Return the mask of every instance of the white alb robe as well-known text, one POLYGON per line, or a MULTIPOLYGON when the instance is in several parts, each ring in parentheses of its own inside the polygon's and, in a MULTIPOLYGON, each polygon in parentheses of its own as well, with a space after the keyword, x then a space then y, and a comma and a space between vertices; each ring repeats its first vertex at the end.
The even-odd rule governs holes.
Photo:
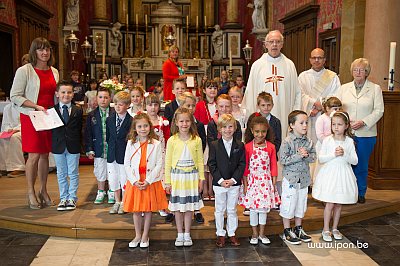
POLYGON ((268 92, 273 96, 274 106, 271 113, 279 119, 280 119, 282 127, 282 137, 286 136, 288 125, 288 116, 291 111, 301 108, 301 92, 297 76, 297 72, 294 63, 283 54, 276 58, 271 57, 268 53, 266 53, 253 63, 250 73, 244 97, 242 103, 242 108, 246 108, 248 116, 257 111, 257 95, 263 91, 268 92), (282 79, 276 83, 278 90, 278 95, 273 89, 273 82, 265 82, 268 78, 273 76, 273 67, 275 67, 274 74, 282 79))
MULTIPOLYGON (((300 84, 302 95, 302 105, 301 109, 309 115, 312 110, 313 106, 315 102, 327 97, 336 95, 337 90, 339 89, 341 85, 338 77, 335 73, 334 77, 329 84, 320 94, 316 92, 314 88, 316 83, 326 71, 331 71, 324 68, 318 72, 312 69, 307 70, 301 73, 300 74, 298 79, 300 84)), ((321 111, 315 116, 309 118, 308 129, 308 137, 312 139, 313 143, 317 143, 317 138, 316 134, 315 125, 317 118, 321 115, 321 111)))

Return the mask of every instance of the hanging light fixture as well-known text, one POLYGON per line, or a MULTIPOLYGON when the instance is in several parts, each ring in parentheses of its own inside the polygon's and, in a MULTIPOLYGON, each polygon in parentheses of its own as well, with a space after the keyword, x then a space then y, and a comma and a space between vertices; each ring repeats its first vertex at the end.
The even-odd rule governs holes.
POLYGON ((74 33, 72 29, 71 32, 71 34, 66 37, 66 39, 69 49, 69 53, 70 53, 72 57, 72 61, 74 61, 74 57, 77 53, 79 40, 74 33))
POLYGON ((245 58, 249 66, 249 63, 251 59, 252 55, 252 50, 254 48, 250 46, 249 41, 250 40, 246 40, 246 44, 244 48, 242 48, 242 49, 244 53, 245 58))
POLYGON ((87 37, 86 35, 84 43, 81 46, 84 56, 86 60, 87 65, 91 56, 92 46, 88 40, 87 41, 87 37))

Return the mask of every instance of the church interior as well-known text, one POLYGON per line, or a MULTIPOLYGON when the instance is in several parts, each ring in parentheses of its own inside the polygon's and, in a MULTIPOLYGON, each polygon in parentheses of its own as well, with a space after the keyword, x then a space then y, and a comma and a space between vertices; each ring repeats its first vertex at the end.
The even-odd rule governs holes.
MULTIPOLYGON (((394 265, 400 255, 400 142, 398 136, 400 129, 397 116, 400 111, 400 73, 400 52, 392 54, 391 45, 400 42, 399 15, 400 1, 390 0, 123 0, 0 0, 0 51, 2 51, 0 69, 0 122, 3 118, 4 107, 10 103, 10 93, 16 71, 23 63, 21 57, 28 53, 33 39, 44 36, 50 43, 55 61, 53 65, 59 72, 60 80, 69 80, 71 71, 78 70, 80 82, 87 87, 91 79, 100 80, 105 73, 109 77, 116 76, 121 83, 127 73, 135 80, 141 80, 145 91, 154 86, 163 76, 163 63, 167 60, 170 46, 174 45, 179 48, 179 59, 187 75, 192 76, 200 85, 203 78, 218 79, 225 70, 230 81, 241 75, 246 85, 254 62, 267 52, 264 44, 266 33, 278 29, 284 37, 282 53, 294 63, 298 74, 311 68, 310 53, 318 46, 325 51, 325 68, 337 73, 342 85, 352 81, 351 63, 358 58, 367 58, 372 66, 367 80, 379 85, 382 90, 385 112, 377 124, 376 144, 369 160, 367 200, 365 204, 353 204, 344 206, 339 226, 344 238, 342 242, 334 241, 335 246, 316 248, 304 243, 300 246, 285 244, 280 237, 282 230, 282 220, 277 211, 270 211, 265 232, 271 240, 271 245, 250 246, 248 239, 252 232, 248 216, 242 215, 243 207, 238 207, 239 224, 236 233, 243 244, 239 247, 215 248, 214 201, 207 201, 202 212, 205 222, 200 224, 193 223, 191 234, 195 244, 191 247, 177 248, 173 245, 176 235, 176 226, 172 223, 165 223, 158 213, 153 213, 150 232, 150 249, 128 248, 128 243, 135 234, 131 214, 108 215, 108 204, 93 205, 98 185, 93 174, 93 160, 87 159, 82 149, 79 170, 79 200, 77 209, 71 212, 57 212, 55 208, 44 208, 36 211, 29 209, 26 203, 26 182, 23 175, 15 178, 0 177, 0 261, 1 265, 140 265, 200 264, 209 265, 235 265, 242 263, 253 265, 283 264, 298 265, 315 265, 325 263, 335 265, 350 265, 362 263, 366 265, 394 265)), ((304 227, 310 233, 313 243, 324 244, 320 236, 324 218, 324 205, 309 195, 307 212, 304 218, 304 227)), ((58 200, 57 172, 49 172, 48 193, 54 200, 58 200)))

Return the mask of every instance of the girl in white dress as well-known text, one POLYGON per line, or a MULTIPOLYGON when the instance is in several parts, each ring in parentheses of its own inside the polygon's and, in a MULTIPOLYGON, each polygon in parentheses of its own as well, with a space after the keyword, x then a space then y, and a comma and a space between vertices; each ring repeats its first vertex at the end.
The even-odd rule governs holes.
MULTIPOLYGON (((340 100, 336 97, 330 97, 324 101, 323 104, 324 113, 317 118, 315 125, 316 135, 318 140, 315 147, 317 155, 318 156, 322 143, 324 139, 332 134, 331 129, 331 118, 330 116, 332 113, 341 109, 342 104, 340 100)), ((313 175, 313 184, 315 181, 315 179, 318 174, 319 170, 321 166, 318 161, 315 163, 315 167, 313 175)))
POLYGON ((314 184, 312 194, 315 199, 326 202, 324 213, 324 227, 322 233, 323 240, 330 242, 332 238, 329 225, 332 215, 333 219, 332 233, 335 240, 341 240, 342 236, 337 228, 340 218, 342 208, 342 204, 353 204, 357 202, 358 196, 358 190, 355 176, 352 169, 351 165, 357 165, 358 159, 355 150, 354 142, 351 136, 349 115, 343 111, 338 111, 332 114, 331 128, 332 135, 324 139, 318 156, 321 167, 314 184))

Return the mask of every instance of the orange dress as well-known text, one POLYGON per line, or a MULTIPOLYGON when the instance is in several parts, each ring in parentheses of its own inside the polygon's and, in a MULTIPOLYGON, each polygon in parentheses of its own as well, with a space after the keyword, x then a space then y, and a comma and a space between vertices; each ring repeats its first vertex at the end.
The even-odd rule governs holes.
MULTIPOLYGON (((166 197, 165 192, 162 186, 161 180, 153 183, 148 186, 145 190, 141 190, 136 186, 133 185, 127 180, 125 192, 123 200, 125 212, 152 212, 165 209, 169 206, 166 197)), ((140 145, 141 152, 141 156, 139 166, 140 181, 144 182, 146 178, 147 164, 147 143, 140 145)))

